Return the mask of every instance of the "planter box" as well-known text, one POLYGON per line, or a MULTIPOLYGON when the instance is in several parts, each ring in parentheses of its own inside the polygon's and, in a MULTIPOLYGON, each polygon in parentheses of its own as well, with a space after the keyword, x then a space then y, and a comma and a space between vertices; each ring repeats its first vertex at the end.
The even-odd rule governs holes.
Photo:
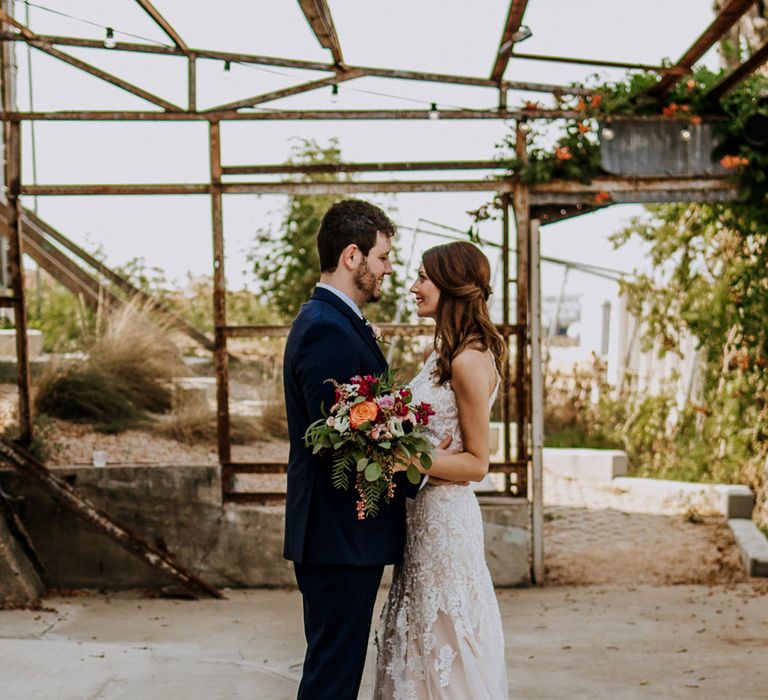
POLYGON ((717 161, 712 161, 712 153, 719 144, 712 123, 691 124, 684 120, 659 117, 660 118, 628 119, 623 118, 600 124, 600 130, 608 126, 615 135, 610 141, 601 136, 601 167, 611 175, 630 177, 673 176, 687 177, 722 176, 729 174, 717 161), (680 135, 686 129, 690 134, 690 139, 686 140, 680 135))

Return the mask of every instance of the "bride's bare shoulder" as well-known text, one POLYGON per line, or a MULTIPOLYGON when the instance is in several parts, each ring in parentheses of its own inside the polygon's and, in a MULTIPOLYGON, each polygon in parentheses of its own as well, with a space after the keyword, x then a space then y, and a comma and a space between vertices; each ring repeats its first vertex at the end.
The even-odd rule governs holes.
POLYGON ((452 383, 455 388, 465 385, 469 386, 474 385, 486 378, 490 381, 495 379, 495 375, 491 378, 491 364, 489 363, 488 352, 483 350, 471 347, 467 347, 454 357, 451 363, 451 367, 452 383))

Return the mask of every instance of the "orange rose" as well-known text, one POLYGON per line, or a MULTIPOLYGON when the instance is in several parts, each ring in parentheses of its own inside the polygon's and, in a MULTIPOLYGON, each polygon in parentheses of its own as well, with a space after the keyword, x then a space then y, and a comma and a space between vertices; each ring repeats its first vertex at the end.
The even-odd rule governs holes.
POLYGON ((349 419, 351 427, 354 429, 358 429, 363 423, 375 420, 378 414, 378 407, 374 401, 365 401, 354 405, 350 411, 349 419))

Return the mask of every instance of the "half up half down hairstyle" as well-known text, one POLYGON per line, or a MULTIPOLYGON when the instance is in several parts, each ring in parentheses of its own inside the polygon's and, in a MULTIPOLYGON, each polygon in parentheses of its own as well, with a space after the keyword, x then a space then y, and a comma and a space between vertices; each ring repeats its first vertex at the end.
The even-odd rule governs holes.
POLYGON ((437 354, 436 379, 441 384, 451 379, 451 364, 454 358, 464 350, 470 348, 491 352, 498 370, 502 375, 507 353, 504 341, 491 320, 487 305, 487 301, 492 291, 490 285, 490 265, 485 255, 474 245, 468 242, 458 241, 429 248, 423 255, 423 264, 426 274, 440 292, 436 313, 435 348, 437 354))

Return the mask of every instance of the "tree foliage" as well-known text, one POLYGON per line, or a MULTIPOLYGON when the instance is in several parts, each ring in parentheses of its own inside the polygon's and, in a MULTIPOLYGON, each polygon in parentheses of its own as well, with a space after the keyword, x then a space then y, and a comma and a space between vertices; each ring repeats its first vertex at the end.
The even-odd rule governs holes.
MULTIPOLYGON (((293 318, 302 304, 309 298, 320 274, 315 240, 322 218, 329 207, 342 197, 332 194, 317 195, 290 195, 279 229, 268 227, 257 230, 254 247, 247 257, 257 281, 259 290, 270 307, 285 320, 293 318)), ((382 301, 366 310, 366 315, 375 320, 389 320, 394 316, 397 306, 398 296, 402 296, 402 264, 396 242, 390 255, 395 272, 385 284, 382 301)), ((312 140, 303 140, 294 148, 288 163, 294 165, 338 164, 342 162, 338 142, 333 138, 326 147, 312 140)), ((298 176, 298 181, 310 179, 314 181, 346 181, 350 177, 341 173, 314 173, 309 176, 298 176)))
POLYGON ((663 351, 677 352, 682 331, 688 331, 698 339, 704 380, 702 394, 682 410, 670 431, 670 450, 662 460, 695 467, 701 477, 716 480, 738 480, 759 488, 762 476, 762 465, 768 452, 768 239, 768 216, 750 203, 678 204, 648 207, 648 215, 634 219, 629 227, 613 237, 618 246, 635 237, 647 244, 655 272, 654 276, 644 275, 623 284, 631 311, 646 322, 646 342, 662 346, 663 351))

